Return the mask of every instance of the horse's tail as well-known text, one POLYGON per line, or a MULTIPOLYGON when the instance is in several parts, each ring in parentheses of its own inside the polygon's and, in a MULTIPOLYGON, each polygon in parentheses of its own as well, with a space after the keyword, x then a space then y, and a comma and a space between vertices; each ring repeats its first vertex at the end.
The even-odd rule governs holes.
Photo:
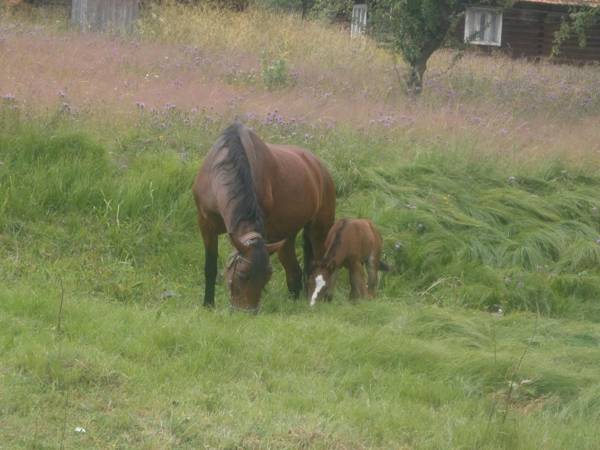
POLYGON ((381 260, 379 262, 378 270, 380 271, 387 272, 391 270, 390 266, 385 262, 381 260))

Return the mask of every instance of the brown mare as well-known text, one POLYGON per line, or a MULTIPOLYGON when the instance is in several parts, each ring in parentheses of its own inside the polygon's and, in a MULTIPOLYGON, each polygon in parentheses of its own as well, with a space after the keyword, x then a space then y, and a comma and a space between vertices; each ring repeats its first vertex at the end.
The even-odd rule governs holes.
POLYGON ((380 235, 372 221, 365 219, 341 219, 335 223, 328 233, 325 245, 326 251, 322 260, 317 262, 308 280, 308 292, 312 294, 310 303, 313 307, 317 299, 324 298, 331 298, 335 284, 336 272, 339 268, 344 267, 348 268, 351 287, 350 298, 367 297, 375 297, 378 275, 378 270, 386 271, 390 268, 381 260, 382 252, 382 240, 380 235), (364 277, 363 263, 366 267, 368 276, 368 288, 364 277))
POLYGON ((271 274, 269 255, 276 251, 285 270, 288 289, 296 297, 301 293, 303 278, 295 253, 295 237, 303 229, 304 247, 304 277, 310 272, 312 260, 323 256, 325 238, 334 221, 335 211, 335 190, 333 180, 322 162, 308 150, 293 146, 266 144, 253 132, 240 123, 234 123, 223 132, 205 159, 194 182, 193 191, 198 213, 198 219, 205 249, 205 287, 204 306, 213 307, 217 271, 218 235, 227 232, 236 251, 228 264, 226 275, 233 308, 256 312, 259 306, 261 293, 271 274))

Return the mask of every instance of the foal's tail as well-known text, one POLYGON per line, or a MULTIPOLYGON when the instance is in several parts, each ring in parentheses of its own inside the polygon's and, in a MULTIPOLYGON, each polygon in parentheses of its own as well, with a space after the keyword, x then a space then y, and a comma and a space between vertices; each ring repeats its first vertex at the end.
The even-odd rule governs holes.
POLYGON ((379 262, 378 270, 380 271, 387 272, 391 270, 390 266, 385 262, 381 260, 379 262))

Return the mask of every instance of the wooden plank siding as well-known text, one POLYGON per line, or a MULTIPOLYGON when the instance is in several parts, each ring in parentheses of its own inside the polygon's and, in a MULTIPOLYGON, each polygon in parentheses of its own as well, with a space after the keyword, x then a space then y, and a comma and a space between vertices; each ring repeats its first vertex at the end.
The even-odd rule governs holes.
MULTIPOLYGON (((569 12, 569 5, 521 2, 503 11, 503 18, 501 44, 500 48, 514 57, 524 57, 537 59, 550 57, 554 39, 554 33, 559 29, 562 22, 569 12)), ((600 24, 588 31, 587 38, 587 45, 583 48, 579 47, 577 38, 573 37, 563 43, 558 61, 578 61, 583 62, 600 61, 600 24)), ((458 27, 461 33, 464 29, 464 22, 458 27)), ((477 45, 472 47, 486 48, 486 46, 477 45)))
POLYGON ((78 28, 82 31, 130 31, 133 27, 139 15, 139 0, 72 0, 71 18, 71 22, 73 26, 78 28))

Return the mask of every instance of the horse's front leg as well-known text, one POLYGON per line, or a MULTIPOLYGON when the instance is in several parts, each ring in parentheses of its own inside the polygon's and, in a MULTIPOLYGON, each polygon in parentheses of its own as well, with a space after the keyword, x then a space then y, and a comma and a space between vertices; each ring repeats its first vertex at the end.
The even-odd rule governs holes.
POLYGON ((204 244, 205 254, 205 265, 204 269, 205 279, 205 286, 204 301, 203 303, 205 307, 213 308, 215 304, 214 298, 215 294, 215 287, 217 274, 218 244, 218 234, 208 227, 200 225, 204 244))
POLYGON ((304 247, 304 281, 307 282, 315 263, 320 261, 323 259, 325 252, 325 243, 327 235, 332 223, 326 222, 316 222, 306 226, 303 233, 304 247))
POLYGON ((278 252, 278 256, 285 270, 287 286, 294 299, 298 299, 302 286, 302 271, 297 259, 295 251, 295 235, 294 237, 287 239, 278 252))

